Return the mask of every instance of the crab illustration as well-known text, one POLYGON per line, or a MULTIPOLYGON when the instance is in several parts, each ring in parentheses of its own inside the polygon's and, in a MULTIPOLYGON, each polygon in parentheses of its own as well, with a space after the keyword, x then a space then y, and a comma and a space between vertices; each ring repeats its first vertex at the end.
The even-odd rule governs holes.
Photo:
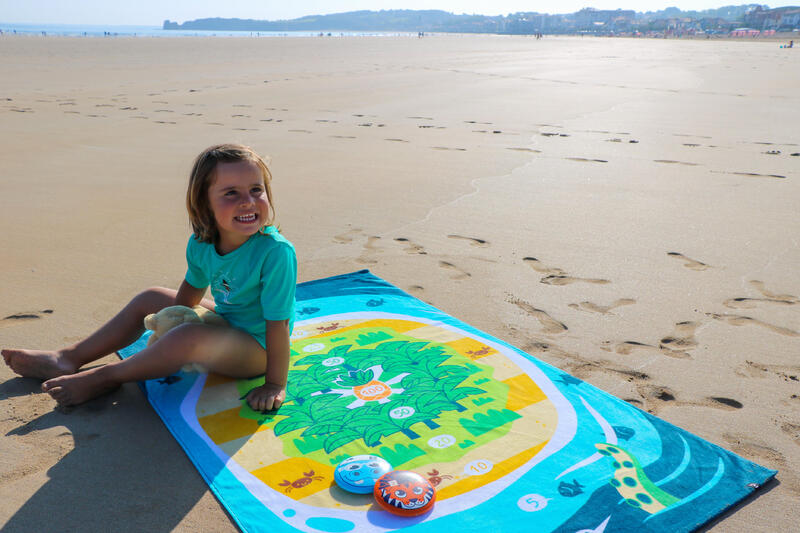
POLYGON ((279 485, 287 488, 285 490, 286 493, 290 492, 293 488, 297 489, 302 488, 308 485, 315 480, 323 480, 323 476, 316 476, 314 470, 309 471, 311 472, 304 472, 302 477, 293 481, 291 481, 284 479, 279 485))
POLYGON ((444 479, 452 479, 453 477, 447 474, 440 474, 438 470, 434 469, 433 471, 427 473, 429 477, 428 480, 434 487, 439 485, 444 479))
POLYGON ((326 332, 333 331, 339 328, 340 326, 338 322, 335 322, 328 326, 323 326, 317 327, 317 330, 321 332, 326 332))
POLYGON ((477 358, 481 356, 487 355, 491 349, 491 348, 487 346, 482 346, 479 350, 473 351, 471 350, 466 352, 466 353, 471 355, 473 359, 477 358))

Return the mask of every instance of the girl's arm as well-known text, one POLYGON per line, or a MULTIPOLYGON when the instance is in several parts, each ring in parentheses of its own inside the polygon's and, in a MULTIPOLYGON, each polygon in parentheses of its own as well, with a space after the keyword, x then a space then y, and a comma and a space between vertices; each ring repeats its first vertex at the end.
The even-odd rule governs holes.
POLYGON ((175 305, 182 305, 188 307, 193 307, 199 304, 206 292, 206 288, 200 289, 193 286, 184 279, 179 288, 175 300, 175 305))
POLYGON ((277 321, 266 321, 267 364, 265 374, 265 384, 252 390, 248 395, 247 400, 250 406, 256 411, 266 411, 279 408, 285 398, 289 364, 290 346, 289 319, 277 321))

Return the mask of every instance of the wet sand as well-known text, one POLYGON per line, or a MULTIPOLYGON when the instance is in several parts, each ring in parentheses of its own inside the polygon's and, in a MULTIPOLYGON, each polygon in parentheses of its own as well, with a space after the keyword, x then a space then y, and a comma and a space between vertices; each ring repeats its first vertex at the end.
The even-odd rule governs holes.
MULTIPOLYGON (((243 142, 272 158, 273 186, 281 230, 297 246, 300 282, 365 268, 440 309, 714 443, 779 472, 775 483, 709 526, 710 532, 791 531, 797 526, 800 473, 800 237, 800 49, 782 49, 774 42, 441 36, 418 38, 134 38, 98 39, 0 36, 0 139, 0 250, 0 346, 54 349, 89 334, 142 288, 154 285, 178 286, 185 272, 184 251, 189 229, 183 198, 191 160, 203 147, 220 142, 243 142)), ((59 410, 34 379, 17 378, 3 364, 0 375, 0 523, 6 532, 41 530, 44 521, 57 520, 57 530, 106 531, 235 531, 233 524, 134 383, 78 408, 59 410)))

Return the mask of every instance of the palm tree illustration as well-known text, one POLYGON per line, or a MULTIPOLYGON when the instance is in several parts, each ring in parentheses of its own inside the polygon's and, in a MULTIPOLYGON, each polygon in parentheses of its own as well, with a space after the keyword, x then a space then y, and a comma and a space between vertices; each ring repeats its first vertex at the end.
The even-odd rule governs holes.
POLYGON ((410 440, 421 437, 411 426, 422 423, 432 430, 440 427, 436 420, 445 412, 467 410, 460 402, 469 396, 486 394, 481 388, 460 385, 479 369, 466 367, 468 360, 444 347, 421 341, 400 340, 383 342, 374 347, 352 349, 352 344, 336 346, 327 352, 311 354, 292 361, 286 400, 278 416, 287 416, 273 428, 277 436, 302 429, 302 437, 324 438, 324 452, 330 453, 340 447, 360 439, 370 448, 380 446, 382 439, 401 433, 410 440), (449 360, 457 364, 463 358, 465 365, 444 363, 449 360))
POLYGON ((293 431, 307 428, 301 436, 315 436, 324 435, 342 430, 342 418, 340 414, 343 407, 342 402, 339 397, 331 395, 320 395, 309 398, 301 403, 289 402, 282 404, 279 415, 286 417, 275 425, 274 432, 277 437, 293 431))

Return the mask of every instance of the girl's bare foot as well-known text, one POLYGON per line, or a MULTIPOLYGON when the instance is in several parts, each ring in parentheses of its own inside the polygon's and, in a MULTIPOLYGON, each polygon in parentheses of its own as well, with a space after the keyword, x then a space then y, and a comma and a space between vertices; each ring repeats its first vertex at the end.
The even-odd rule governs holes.
POLYGON ((74 374, 77 370, 74 364, 68 362, 61 352, 54 351, 21 350, 11 349, 5 349, 1 352, 7 366, 8 366, 16 373, 24 377, 44 379, 44 380, 68 374, 74 374))
POLYGON ((99 367, 69 375, 60 376, 46 381, 42 384, 42 390, 50 395, 61 405, 67 406, 80 404, 117 388, 118 384, 109 380, 104 374, 103 367, 99 367))

